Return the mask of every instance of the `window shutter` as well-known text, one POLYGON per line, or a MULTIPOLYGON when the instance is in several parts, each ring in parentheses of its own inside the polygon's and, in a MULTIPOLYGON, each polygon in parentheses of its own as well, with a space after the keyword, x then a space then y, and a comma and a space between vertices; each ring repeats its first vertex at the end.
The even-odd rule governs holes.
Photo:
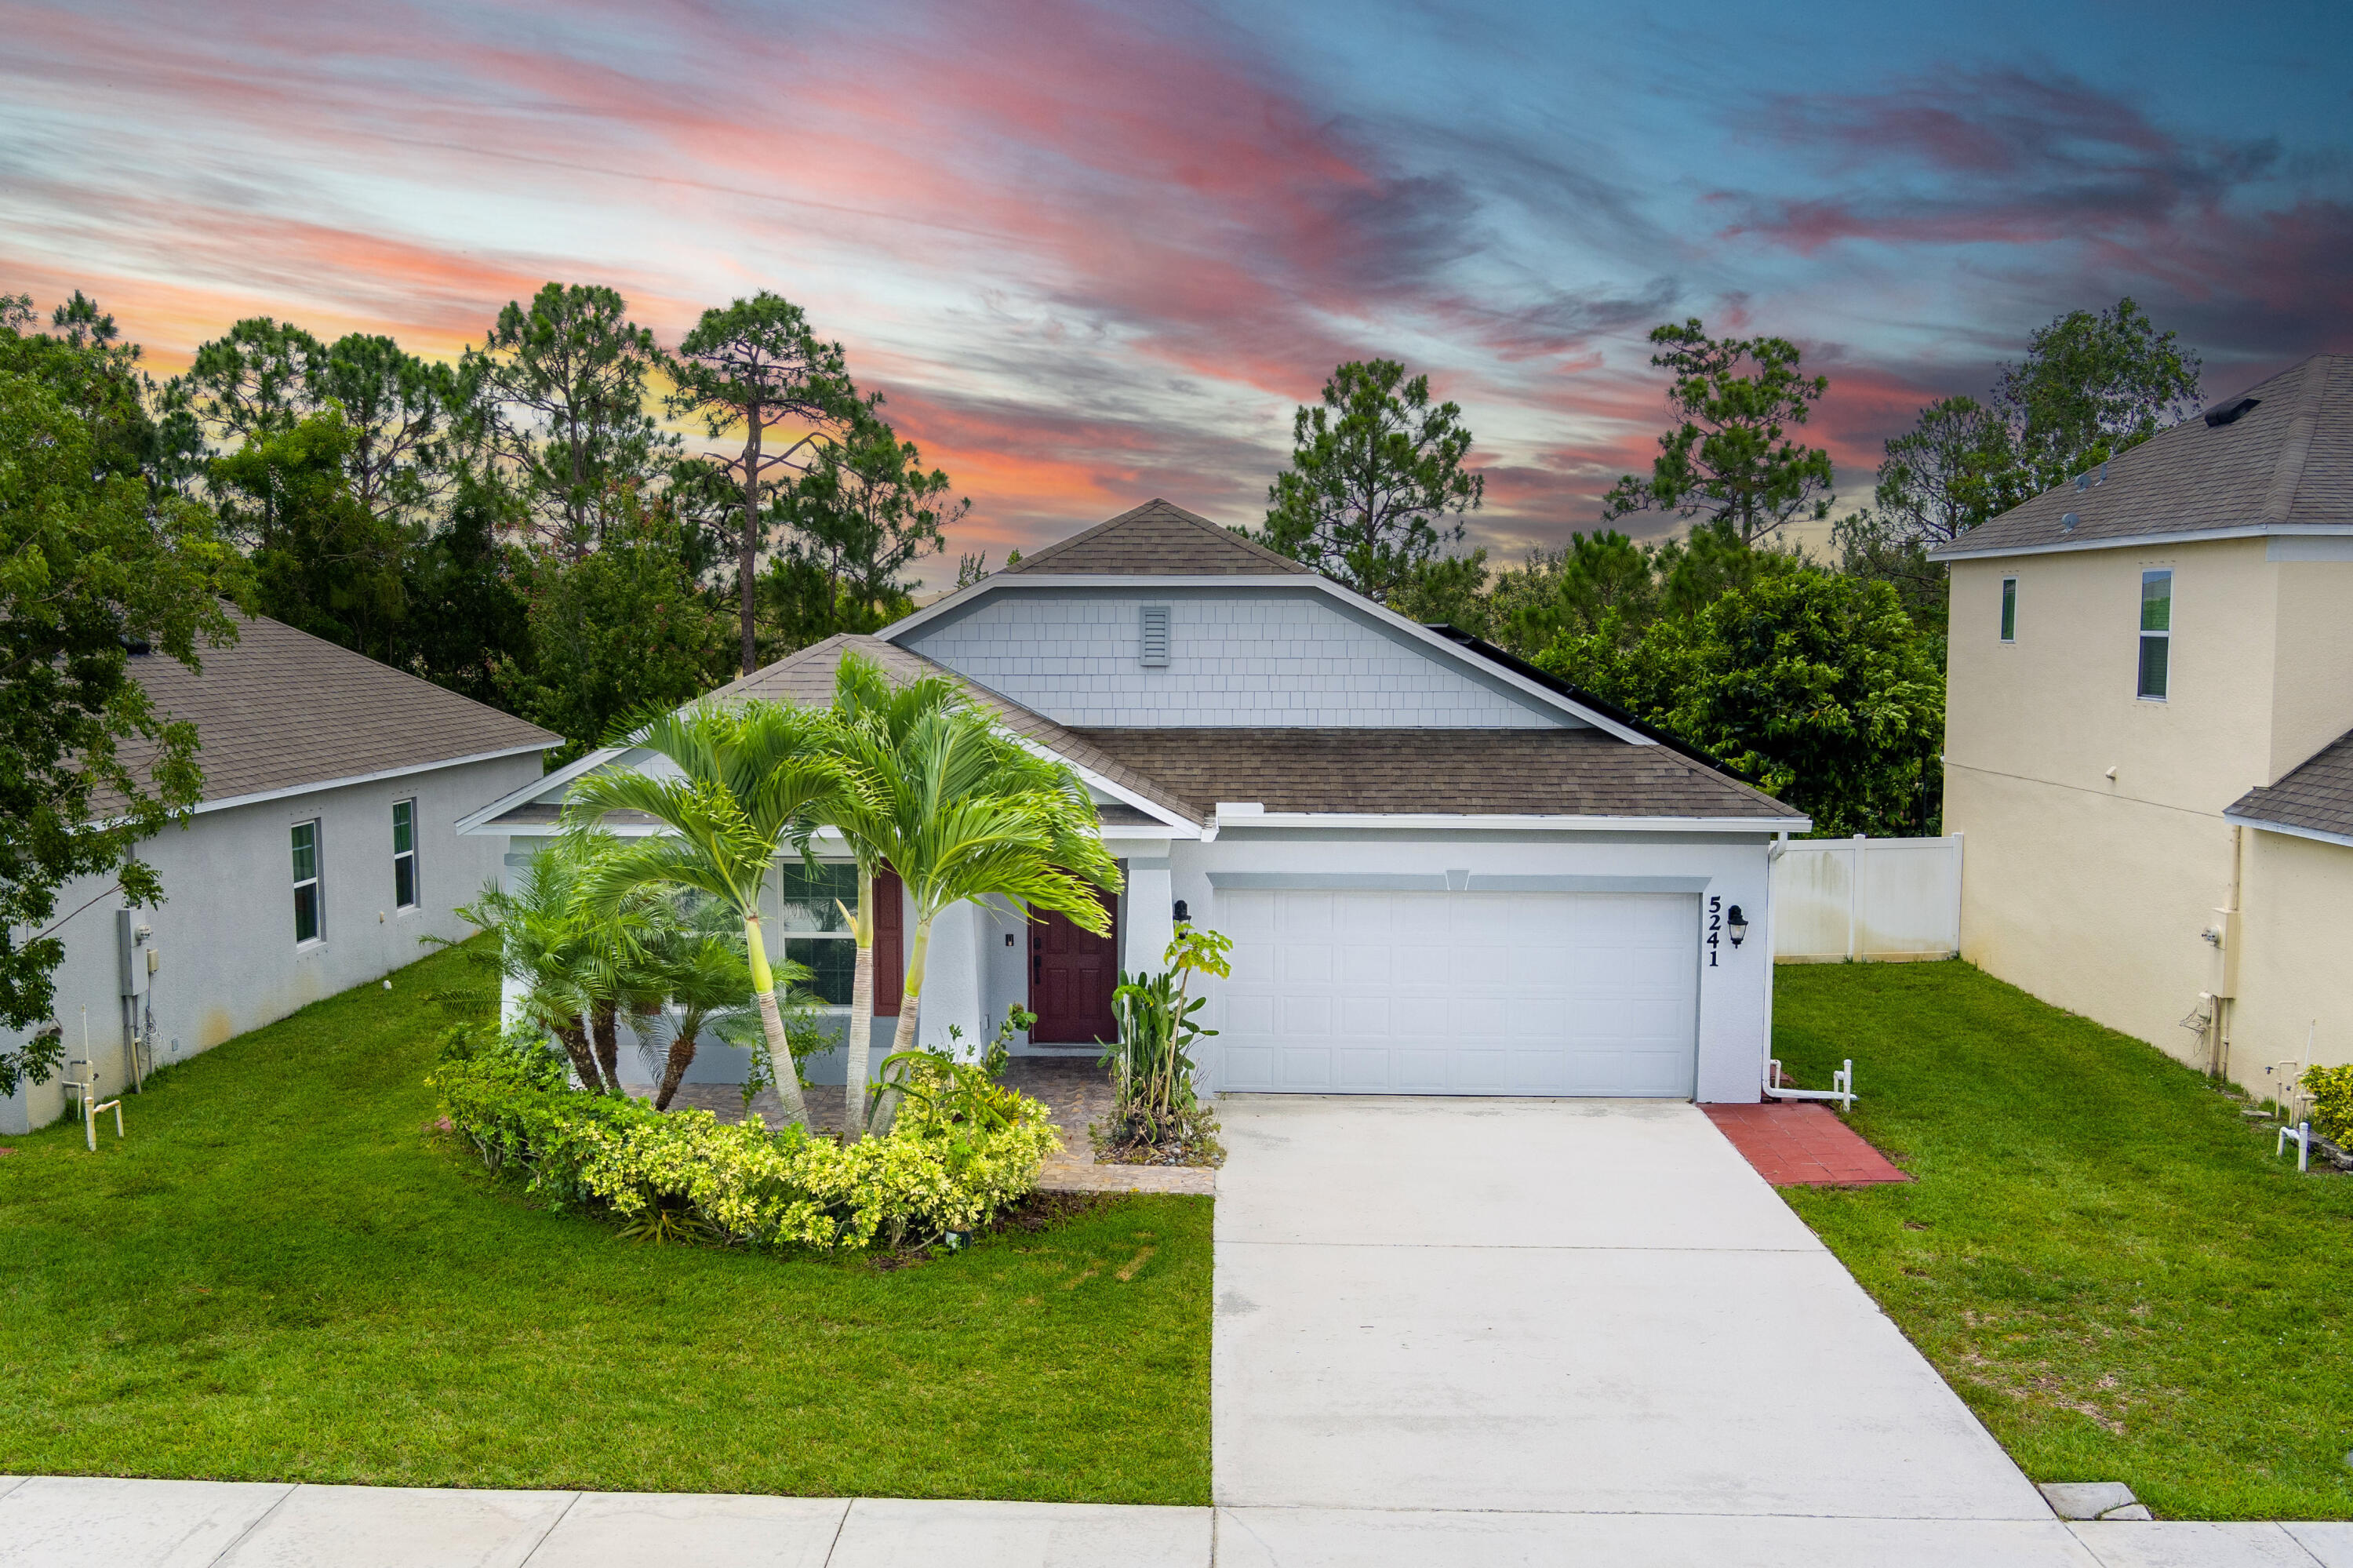
POLYGON ((1147 668, 1166 668, 1170 662, 1170 607, 1166 605, 1145 605, 1141 608, 1140 664, 1147 668))
POLYGON ((873 890, 877 903, 874 955, 875 1014, 894 1017, 901 1012, 904 982, 903 963, 903 897, 902 882, 895 873, 886 868, 877 871, 873 890))

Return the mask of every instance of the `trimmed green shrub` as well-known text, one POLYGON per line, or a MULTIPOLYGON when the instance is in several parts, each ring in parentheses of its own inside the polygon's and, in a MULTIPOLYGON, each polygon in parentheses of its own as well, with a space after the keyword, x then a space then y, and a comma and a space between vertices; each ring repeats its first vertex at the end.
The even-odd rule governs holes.
POLYGON ((2353 1064, 2335 1066, 2315 1066, 2307 1069, 2300 1080, 2301 1086, 2313 1097, 2312 1123, 2316 1132, 2342 1147, 2353 1147, 2353 1064))
POLYGON ((447 1054, 433 1076, 449 1122, 491 1168, 528 1171, 531 1189, 611 1213, 638 1235, 700 1234, 734 1244, 832 1250, 921 1246, 969 1234, 1034 1188, 1044 1159, 1060 1140, 1043 1104, 991 1081, 978 1067, 927 1056, 910 1065, 907 1100, 889 1135, 846 1146, 796 1126, 773 1131, 757 1118, 730 1126, 700 1108, 658 1112, 643 1101, 586 1093, 550 1083, 542 1065, 519 1051, 479 1047, 463 1055, 447 1054))

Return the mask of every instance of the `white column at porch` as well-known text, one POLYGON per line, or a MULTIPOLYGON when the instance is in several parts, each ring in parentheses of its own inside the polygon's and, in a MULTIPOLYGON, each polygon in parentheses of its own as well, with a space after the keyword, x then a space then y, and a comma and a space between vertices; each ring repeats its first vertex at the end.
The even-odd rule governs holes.
POLYGON ((1166 968, 1165 952, 1174 935, 1170 861, 1166 857, 1133 857, 1126 861, 1126 904, 1120 964, 1130 974, 1158 973, 1166 968))

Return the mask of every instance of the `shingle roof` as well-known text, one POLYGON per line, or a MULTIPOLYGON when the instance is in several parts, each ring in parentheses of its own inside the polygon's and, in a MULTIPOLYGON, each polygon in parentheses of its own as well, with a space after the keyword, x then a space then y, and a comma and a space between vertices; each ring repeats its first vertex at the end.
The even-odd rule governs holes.
POLYGON ((1206 818, 1219 801, 1257 801, 1271 811, 1398 814, 1752 817, 1767 827, 1801 817, 1792 808, 1662 746, 1636 746, 1593 729, 1312 729, 1307 728, 1082 728, 1076 736, 1177 794, 1206 818))
POLYGON ((1284 573, 1307 575, 1312 569, 1187 510, 1156 498, 1069 538, 1044 548, 1003 570, 1013 574, 1096 575, 1261 576, 1284 573))
POLYGON ((838 634, 737 679, 712 694, 716 698, 757 697, 800 705, 822 705, 833 700, 836 670, 843 654, 853 651, 870 659, 900 682, 941 675, 963 686, 975 703, 993 712, 1009 731, 1035 741, 1070 761, 1195 823, 1206 820, 1167 789, 1087 742, 1082 736, 1025 707, 970 682, 936 662, 870 635, 838 634))
POLYGON ((2286 774, 2274 786, 2252 789, 2226 810, 2230 817, 2353 838, 2353 732, 2347 733, 2286 774))
MULTIPOLYGON (((199 648, 201 674, 161 653, 132 657, 132 672, 168 717, 195 724, 206 802, 287 790, 431 763, 562 744, 562 737, 499 710, 267 618, 238 618, 238 641, 220 649, 199 648)), ((135 774, 143 772, 153 747, 125 747, 124 756, 135 774)), ((92 802, 101 813, 121 805, 111 797, 92 802)))
POLYGON ((2249 389, 2253 405, 2237 418, 2217 427, 2193 418, 2121 454, 2108 464, 2105 480, 2083 491, 2071 482, 2023 503, 1931 552, 1936 556, 2060 546, 2081 547, 2145 535, 2300 524, 2353 525, 2353 355, 2319 355, 2249 389), (2069 514, 2078 520, 2071 530, 2063 524, 2069 514))

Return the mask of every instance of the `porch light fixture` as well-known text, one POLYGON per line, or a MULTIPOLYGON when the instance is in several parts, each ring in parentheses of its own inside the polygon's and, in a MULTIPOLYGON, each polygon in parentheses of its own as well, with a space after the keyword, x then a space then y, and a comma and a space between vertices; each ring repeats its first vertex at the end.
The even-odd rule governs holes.
POLYGON ((1180 927, 1189 924, 1189 915, 1187 901, 1180 899, 1175 901, 1173 906, 1173 919, 1175 924, 1180 927))
POLYGON ((1739 906, 1734 905, 1728 910, 1725 922, 1725 928, 1733 946, 1736 948, 1742 944, 1747 932, 1748 925, 1739 906))

